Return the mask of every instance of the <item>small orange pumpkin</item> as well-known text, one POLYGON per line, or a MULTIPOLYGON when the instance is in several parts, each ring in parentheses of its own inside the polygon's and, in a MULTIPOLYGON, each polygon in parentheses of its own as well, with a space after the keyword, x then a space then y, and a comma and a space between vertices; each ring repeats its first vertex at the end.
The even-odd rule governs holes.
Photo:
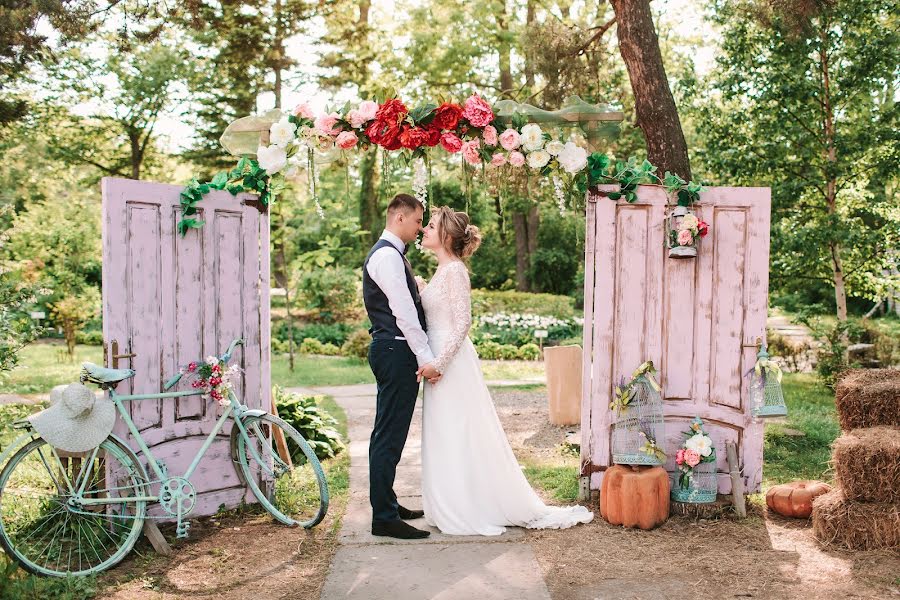
POLYGON ((797 518, 809 518, 812 511, 812 502, 814 498, 832 490, 831 486, 820 481, 806 480, 776 485, 769 489, 766 495, 766 502, 769 509, 783 516, 797 518))
POLYGON ((600 497, 600 515, 610 524, 643 529, 651 529, 665 522, 669 515, 669 500, 670 484, 667 472, 661 467, 615 465, 606 470, 602 481, 600 497))

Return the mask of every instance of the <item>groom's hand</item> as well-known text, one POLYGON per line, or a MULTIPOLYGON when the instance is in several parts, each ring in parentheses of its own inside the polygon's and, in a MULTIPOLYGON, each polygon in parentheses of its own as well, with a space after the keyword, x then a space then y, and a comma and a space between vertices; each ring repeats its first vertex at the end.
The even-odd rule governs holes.
POLYGON ((421 382, 423 377, 428 379, 429 383, 434 384, 441 379, 441 374, 430 363, 425 365, 418 369, 417 374, 417 382, 421 382))

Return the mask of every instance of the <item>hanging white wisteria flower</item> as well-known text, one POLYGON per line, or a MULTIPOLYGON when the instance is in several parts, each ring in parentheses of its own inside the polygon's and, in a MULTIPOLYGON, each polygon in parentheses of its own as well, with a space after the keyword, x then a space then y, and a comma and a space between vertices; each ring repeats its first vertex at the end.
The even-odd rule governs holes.
POLYGON ((427 207, 427 190, 428 178, 425 160, 420 158, 414 162, 414 170, 412 182, 412 189, 417 200, 423 205, 423 209, 427 207))
POLYGON ((561 215, 565 215, 565 202, 566 196, 562 180, 557 175, 553 175, 552 180, 560 214, 561 215))

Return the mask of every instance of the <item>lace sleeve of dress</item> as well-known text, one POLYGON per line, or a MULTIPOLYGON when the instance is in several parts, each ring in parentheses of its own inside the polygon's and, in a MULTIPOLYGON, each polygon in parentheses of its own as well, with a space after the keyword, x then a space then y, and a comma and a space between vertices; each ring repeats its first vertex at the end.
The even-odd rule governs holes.
POLYGON ((453 319, 452 333, 443 348, 440 354, 432 364, 439 372, 443 373, 445 368, 453 358, 467 337, 471 324, 471 296, 469 275, 466 266, 461 262, 447 266, 446 281, 449 305, 453 319))

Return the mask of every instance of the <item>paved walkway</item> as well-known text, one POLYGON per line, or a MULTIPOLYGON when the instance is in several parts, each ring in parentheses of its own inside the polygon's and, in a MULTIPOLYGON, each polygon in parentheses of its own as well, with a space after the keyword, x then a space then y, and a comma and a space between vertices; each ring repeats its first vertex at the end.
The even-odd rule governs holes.
MULTIPOLYGON (((350 498, 339 535, 339 545, 322 592, 322 600, 354 599, 377 600, 470 599, 549 600, 549 595, 533 553, 521 529, 510 528, 506 534, 495 538, 447 536, 432 528, 432 535, 425 540, 401 540, 372 536, 370 532, 371 512, 368 497, 368 443, 375 412, 375 385, 361 385, 324 388, 292 388, 297 393, 331 394, 347 413, 350 442, 350 498)), ((420 399, 397 475, 395 489, 402 504, 410 508, 421 508, 421 403, 420 399)), ((417 527, 428 529, 422 519, 410 523, 417 527)))

